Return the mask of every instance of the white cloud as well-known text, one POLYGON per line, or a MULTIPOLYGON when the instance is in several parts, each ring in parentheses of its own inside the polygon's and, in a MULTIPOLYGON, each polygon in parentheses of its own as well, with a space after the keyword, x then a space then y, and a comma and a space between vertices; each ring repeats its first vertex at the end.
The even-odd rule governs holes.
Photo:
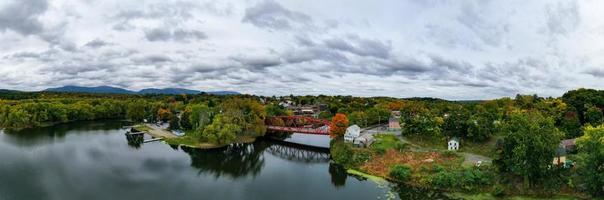
POLYGON ((0 73, 0 88, 34 90, 70 84, 89 85, 115 85, 135 89, 146 87, 185 87, 201 90, 232 90, 263 95, 312 94, 345 94, 365 96, 427 96, 454 99, 478 99, 512 96, 516 93, 534 93, 547 96, 558 96, 567 90, 582 87, 604 88, 604 59, 600 58, 604 50, 604 18, 597 8, 604 6, 598 1, 445 1, 385 0, 353 3, 343 0, 329 0, 320 4, 303 1, 204 1, 185 0, 171 1, 157 0, 123 1, 14 0, 0 4, 0 73))

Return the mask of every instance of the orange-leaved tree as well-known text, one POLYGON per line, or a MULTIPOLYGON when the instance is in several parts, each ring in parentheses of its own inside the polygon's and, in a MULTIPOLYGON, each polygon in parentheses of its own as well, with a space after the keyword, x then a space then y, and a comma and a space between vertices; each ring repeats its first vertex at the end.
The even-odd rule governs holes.
POLYGON ((348 129, 349 121, 346 115, 341 113, 337 113, 332 119, 329 132, 332 138, 341 137, 345 134, 347 127, 348 129))
POLYGON ((172 118, 172 111, 171 113, 170 109, 164 108, 160 108, 158 111, 157 116, 158 114, 158 120, 161 121, 166 122, 172 118))

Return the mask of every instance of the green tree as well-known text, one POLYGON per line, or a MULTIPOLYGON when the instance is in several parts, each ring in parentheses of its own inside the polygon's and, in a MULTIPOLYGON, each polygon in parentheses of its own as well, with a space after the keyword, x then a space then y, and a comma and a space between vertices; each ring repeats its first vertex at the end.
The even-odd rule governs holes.
POLYGON ((169 122, 169 129, 172 130, 177 130, 181 129, 180 120, 179 116, 175 114, 173 115, 171 115, 169 122))
POLYGON ((266 114, 265 108, 261 104, 256 101, 249 99, 245 99, 235 98, 233 99, 229 99, 225 101, 221 104, 223 118, 227 121, 238 126, 242 130, 240 133, 245 135, 254 136, 263 136, 266 132, 266 128, 265 124, 266 114))
POLYGON ((349 123, 351 124, 355 124, 361 127, 366 127, 368 124, 368 118, 365 112, 359 111, 354 111, 356 112, 352 112, 349 116, 348 114, 349 123))
POLYGON ((34 125, 31 120, 32 115, 23 109, 19 106, 14 106, 10 109, 9 113, 6 126, 10 128, 30 127, 34 125))
POLYGON ((441 126, 444 122, 444 118, 434 115, 430 110, 426 108, 424 104, 413 102, 415 103, 408 103, 401 111, 401 116, 400 121, 403 134, 408 135, 415 135, 423 137, 436 137, 441 136, 441 126))
POLYGON ((193 104, 195 105, 190 105, 189 110, 191 110, 191 114, 188 118, 192 126, 192 129, 197 130, 202 132, 205 127, 206 126, 211 123, 214 113, 207 105, 203 104, 193 104))
POLYGON ((467 137, 468 133, 468 127, 469 113, 466 109, 461 106, 453 106, 449 111, 444 117, 444 123, 442 127, 444 134, 448 136, 461 137, 467 137))
POLYGON ((563 116, 561 120, 560 125, 561 130, 565 132, 566 139, 567 138, 574 138, 578 137, 582 135, 582 129, 581 131, 582 126, 578 117, 577 113, 574 111, 566 111, 563 116))
POLYGON ((484 141, 490 137, 492 134, 493 136, 494 126, 493 121, 491 121, 487 118, 478 114, 471 116, 467 121, 467 138, 470 138, 471 140, 478 141, 484 141))
POLYGON ((598 107, 604 107, 604 91, 600 91, 591 89, 586 89, 582 88, 580 89, 566 92, 562 98, 564 102, 571 106, 577 111, 578 117, 581 123, 584 124, 586 123, 584 114, 585 114, 588 107, 587 104, 592 105, 598 107))
POLYGON ((69 109, 68 116, 69 120, 91 120, 95 119, 94 110, 93 105, 92 107, 89 103, 82 101, 77 101, 79 102, 70 105, 71 108, 69 109))
POLYGON ((554 125, 554 120, 550 117, 544 117, 538 112, 521 112, 517 113, 513 113, 507 121, 502 125, 502 132, 506 135, 504 141, 502 150, 494 163, 498 166, 501 172, 512 174, 523 178, 525 187, 529 187, 543 181, 547 181, 546 178, 552 174, 552 161, 556 154, 557 147, 563 135, 554 125))
POLYGON ((390 110, 388 108, 379 106, 375 106, 367 110, 367 112, 366 112, 369 125, 373 125, 381 123, 381 124, 386 123, 387 123, 391 114, 390 110))
POLYGON ((191 130, 193 127, 190 121, 191 113, 191 109, 190 107, 186 107, 183 111, 181 116, 180 119, 179 118, 181 128, 185 130, 191 130))
POLYGON ((227 121, 221 114, 217 114, 214 119, 213 122, 206 127, 203 132, 203 137, 210 142, 217 144, 227 144, 232 142, 236 139, 236 135, 242 131, 241 127, 237 125, 227 121))
POLYGON ((328 111, 323 111, 319 113, 319 118, 322 119, 330 119, 332 118, 332 114, 328 111))
POLYGON ((588 104, 584 107, 586 107, 584 117, 585 115, 585 123, 591 124, 593 125, 597 125, 602 123, 603 115, 602 110, 594 105, 588 104))
POLYGON ((146 102, 141 100, 137 100, 139 101, 133 101, 129 103, 127 109, 126 114, 127 118, 131 120, 136 122, 140 122, 147 117, 145 116, 146 114, 145 110, 146 108, 146 102))
POLYGON ((585 185, 590 193, 595 196, 600 196, 604 195, 604 128, 604 124, 596 127, 591 126, 585 127, 584 135, 577 140, 577 144, 579 152, 579 164, 578 170, 580 175, 585 183, 585 185))
POLYGON ((286 110, 282 106, 274 104, 270 104, 266 106, 265 105, 266 115, 266 116, 270 117, 277 116, 285 116, 286 114, 286 110))

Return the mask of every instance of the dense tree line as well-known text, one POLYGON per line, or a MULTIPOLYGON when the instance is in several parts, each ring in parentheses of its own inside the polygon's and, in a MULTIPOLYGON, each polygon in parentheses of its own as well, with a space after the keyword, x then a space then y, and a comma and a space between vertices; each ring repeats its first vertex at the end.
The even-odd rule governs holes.
POLYGON ((446 137, 460 137, 474 141, 486 141, 498 132, 503 122, 509 119, 512 113, 523 111, 538 112, 554 121, 554 126, 563 132, 565 138, 575 138, 582 135, 582 127, 589 125, 597 125, 604 122, 604 116, 602 112, 604 108, 604 92, 595 90, 580 89, 575 91, 570 91, 560 98, 544 98, 533 95, 517 95, 514 99, 506 98, 470 103, 439 101, 428 102, 424 101, 405 101, 401 109, 403 114, 400 121, 402 125, 404 134, 414 134, 429 137, 437 136, 446 137))
POLYGON ((126 119, 127 101, 106 99, 83 100, 69 99, 61 99, 59 100, 29 101, 4 101, 0 102, 0 126, 8 128, 21 128, 39 126, 46 124, 74 121, 102 119, 126 119))

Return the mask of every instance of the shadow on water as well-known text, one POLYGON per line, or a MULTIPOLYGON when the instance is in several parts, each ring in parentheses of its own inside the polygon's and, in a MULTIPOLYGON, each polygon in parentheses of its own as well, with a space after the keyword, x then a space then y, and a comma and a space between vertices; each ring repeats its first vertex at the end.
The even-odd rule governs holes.
POLYGON ((55 142, 58 140, 62 140, 69 133, 85 133, 98 134, 99 131, 112 131, 131 124, 130 122, 113 120, 104 120, 102 121, 90 121, 72 122, 54 125, 50 127, 39 127, 16 130, 12 130, 8 129, 3 131, 8 140, 21 146, 35 146, 41 144, 55 142))

